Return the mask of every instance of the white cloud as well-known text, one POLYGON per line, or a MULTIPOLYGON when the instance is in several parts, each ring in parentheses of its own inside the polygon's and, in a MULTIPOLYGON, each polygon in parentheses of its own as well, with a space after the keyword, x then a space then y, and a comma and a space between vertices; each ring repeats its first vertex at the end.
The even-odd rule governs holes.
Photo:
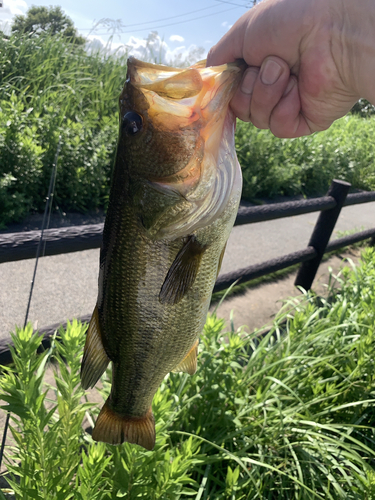
MULTIPOLYGON (((8 25, 9 27, 12 22, 14 17, 17 15, 23 14, 27 11, 28 7, 27 3, 23 0, 3 0, 3 6, 0 10, 0 25, 8 25)), ((4 26, 1 27, 4 28, 4 26)))
POLYGON ((95 35, 82 35, 86 37, 87 41, 86 46, 87 51, 93 51, 104 50, 108 51, 112 53, 119 51, 124 54, 127 50, 124 48, 124 44, 112 41, 114 39, 104 40, 101 36, 95 35))
POLYGON ((227 21, 225 21, 221 23, 221 26, 227 31, 234 25, 230 25, 227 21))
POLYGON ((178 35, 171 35, 169 38, 170 41, 175 42, 180 42, 180 43, 184 42, 184 38, 182 36, 178 35))
POLYGON ((172 49, 156 32, 151 32, 146 39, 142 39, 132 36, 126 44, 112 42, 107 42, 101 37, 94 35, 88 37, 89 41, 87 45, 87 50, 95 50, 104 49, 108 50, 112 53, 125 54, 131 55, 139 59, 150 62, 175 66, 187 66, 199 60, 204 58, 206 53, 204 49, 195 45, 191 45, 187 47, 183 45, 176 47, 172 49))
POLYGON ((165 41, 161 39, 157 32, 153 32, 149 34, 147 39, 140 39, 133 37, 130 38, 126 45, 128 48, 130 54, 140 59, 152 62, 166 64, 174 66, 186 66, 191 64, 204 57, 204 49, 191 44, 189 47, 183 45, 172 49, 165 41))

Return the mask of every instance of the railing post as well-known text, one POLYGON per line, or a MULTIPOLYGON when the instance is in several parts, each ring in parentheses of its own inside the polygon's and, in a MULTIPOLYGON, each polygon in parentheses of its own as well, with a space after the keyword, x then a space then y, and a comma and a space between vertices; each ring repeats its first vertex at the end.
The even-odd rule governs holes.
POLYGON ((351 184, 340 180, 333 180, 327 194, 335 199, 336 203, 336 207, 321 212, 319 216, 309 242, 308 246, 312 247, 316 250, 317 255, 314 259, 304 262, 299 269, 295 282, 295 286, 299 286, 306 290, 310 289, 330 238, 341 210, 343 206, 351 184))

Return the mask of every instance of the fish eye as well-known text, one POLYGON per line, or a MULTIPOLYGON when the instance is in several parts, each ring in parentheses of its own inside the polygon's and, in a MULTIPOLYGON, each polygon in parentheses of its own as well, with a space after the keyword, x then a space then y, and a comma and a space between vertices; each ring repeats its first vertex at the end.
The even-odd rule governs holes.
POLYGON ((122 127, 124 131, 125 131, 127 135, 134 135, 141 131, 143 127, 143 122, 142 117, 138 114, 132 111, 130 111, 125 114, 123 118, 122 127))

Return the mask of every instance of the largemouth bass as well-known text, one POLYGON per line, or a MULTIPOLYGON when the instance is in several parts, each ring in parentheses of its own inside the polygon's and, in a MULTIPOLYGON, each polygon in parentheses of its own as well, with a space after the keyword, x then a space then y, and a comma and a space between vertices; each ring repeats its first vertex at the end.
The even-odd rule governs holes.
POLYGON ((99 286, 98 299, 88 330, 81 371, 81 381, 84 388, 93 387, 112 360, 113 376, 110 396, 99 413, 93 433, 94 440, 117 444, 127 441, 151 450, 155 443, 155 425, 151 406, 154 395, 166 374, 174 370, 194 374, 197 367, 198 338, 204 326, 214 284, 219 271, 226 243, 236 216, 242 188, 242 178, 234 147, 234 117, 227 106, 242 76, 242 66, 236 63, 206 68, 203 61, 185 70, 146 63, 130 58, 128 62, 127 79, 120 97, 120 133, 100 257, 99 286))

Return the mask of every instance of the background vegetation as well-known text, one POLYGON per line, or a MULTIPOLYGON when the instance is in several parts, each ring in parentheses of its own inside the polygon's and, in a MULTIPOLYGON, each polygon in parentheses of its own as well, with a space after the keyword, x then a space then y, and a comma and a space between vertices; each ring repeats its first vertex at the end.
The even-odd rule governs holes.
MULTIPOLYGON (((74 321, 61 331, 49 350, 37 354, 42 339, 29 327, 14 334, 13 365, 1 368, 0 397, 4 408, 11 410, 13 445, 6 450, 9 488, 0 493, 0 500, 11 492, 16 499, 107 500, 117 498, 177 499, 190 497, 198 500, 295 499, 375 499, 374 370, 375 346, 375 251, 367 250, 362 267, 345 270, 339 280, 341 287, 324 300, 309 294, 286 303, 267 334, 227 331, 222 320, 209 316, 202 336, 197 375, 190 377, 184 374, 168 374, 155 397, 153 407, 157 424, 157 442, 153 453, 128 444, 116 447, 92 441, 90 433, 99 410, 79 384, 79 370, 86 327, 74 321), (54 369, 54 385, 47 383, 46 368, 54 369)), ((22 218, 29 212, 42 209, 59 136, 62 142, 55 198, 60 209, 85 211, 105 206, 117 136, 117 100, 126 75, 126 58, 112 54, 86 51, 73 30, 58 35, 46 25, 20 26, 17 31, 0 39, 0 225, 22 218)), ((334 177, 350 181, 356 188, 375 189, 373 108, 366 103, 358 104, 355 113, 335 123, 329 131, 302 139, 281 140, 240 122, 235 142, 244 173, 244 196, 250 200, 258 196, 323 194, 334 177)), ((104 400, 110 392, 110 369, 103 377, 100 391, 104 400)))
POLYGON ((328 130, 308 136, 290 140, 275 138, 268 130, 260 130, 238 121, 236 137, 237 156, 242 167, 244 180, 243 197, 248 200, 258 196, 271 197, 278 195, 323 195, 334 178, 345 180, 351 183, 353 187, 368 190, 375 190, 375 148, 373 139, 375 135, 375 118, 363 118, 357 115, 351 114, 335 122, 328 130))
MULTIPOLYGON (((375 494, 374 377, 375 325, 375 250, 368 249, 361 267, 345 270, 340 279, 342 288, 333 293, 326 302, 309 294, 287 303, 276 319, 269 333, 262 336, 225 330, 223 321, 213 316, 208 318, 202 337, 197 375, 169 374, 154 397, 153 405, 157 426, 156 450, 149 452, 135 445, 112 446, 93 442, 90 435, 82 429, 83 421, 92 426, 99 409, 91 402, 79 384, 79 369, 86 328, 73 321, 47 352, 36 354, 41 341, 37 333, 33 335, 31 325, 14 336, 13 367, 5 368, 0 383, 0 398, 12 412, 14 447, 7 449, 8 479, 17 499, 69 499, 108 500, 116 498, 179 499, 192 497, 197 500, 314 499, 373 499, 375 494), (45 370, 51 359, 54 363, 56 389, 44 383, 45 370)), ((101 392, 105 400, 109 392, 110 371, 103 378, 101 392)))
POLYGON ((62 10, 60 6, 52 6, 48 7, 42 6, 33 6, 27 10, 27 15, 16 15, 12 24, 12 32, 17 32, 21 34, 28 33, 47 33, 53 36, 54 35, 58 34, 65 38, 68 42, 73 43, 78 45, 82 45, 86 43, 86 39, 79 35, 72 21, 62 10))
MULTIPOLYGON (((48 12, 36 21, 33 16, 17 21, 21 28, 9 37, 0 37, 0 226, 19 219, 33 211, 40 211, 43 206, 58 140, 61 135, 62 147, 59 160, 55 200, 56 206, 65 211, 86 211, 105 206, 109 191, 109 181, 117 139, 118 110, 117 101, 126 76, 126 57, 107 52, 88 52, 77 41, 77 37, 68 38, 64 30, 64 16, 58 25, 61 29, 59 34, 53 34, 56 26, 43 21, 48 12)), ((351 182, 355 188, 375 189, 374 140, 375 120, 372 107, 365 103, 358 103, 355 114, 338 121, 327 131, 305 138, 290 140, 275 139, 268 131, 261 131, 248 124, 239 123, 236 140, 238 154, 244 173, 244 197, 250 200, 260 196, 291 195, 299 194, 308 195, 324 194, 333 178, 340 178, 351 182)), ((75 29, 68 24, 68 35, 75 29)))
POLYGON ((57 205, 66 210, 84 211, 103 206, 108 193, 109 179, 115 151, 117 134, 117 102, 126 74, 126 58, 97 52, 88 54, 84 49, 66 41, 61 37, 43 33, 39 35, 15 33, 9 38, 0 38, 0 224, 19 219, 31 211, 41 210, 47 191, 51 169, 60 135, 62 144, 58 167, 55 196, 57 205))

